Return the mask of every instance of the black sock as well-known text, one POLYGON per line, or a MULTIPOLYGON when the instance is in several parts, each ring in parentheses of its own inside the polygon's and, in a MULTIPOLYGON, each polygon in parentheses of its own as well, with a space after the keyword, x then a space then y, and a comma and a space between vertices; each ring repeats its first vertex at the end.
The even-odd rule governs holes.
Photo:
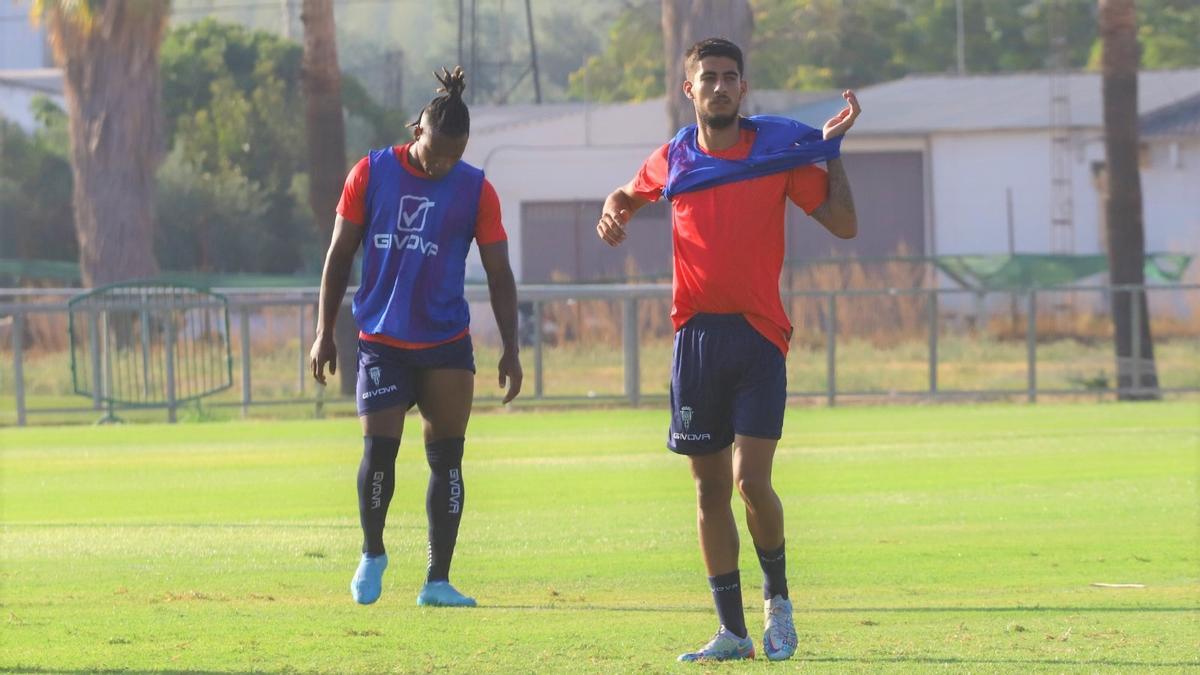
POLYGON ((764 599, 768 600, 777 595, 785 599, 789 599, 786 575, 785 543, 781 543, 777 550, 768 552, 755 547, 756 552, 764 575, 764 584, 763 589, 764 599))
POLYGON ((363 457, 360 464, 357 483, 361 526, 364 533, 363 552, 371 556, 377 556, 385 553, 383 535, 388 507, 394 492, 395 480, 395 463, 400 443, 399 439, 376 436, 365 436, 363 457))
POLYGON ((437 440, 426 444, 427 460, 431 471, 427 492, 426 503, 429 544, 428 550, 429 558, 427 581, 447 581, 465 501, 465 487, 461 470, 464 441, 463 437, 437 440))
POLYGON ((740 584, 740 574, 738 570, 708 578, 720 624, 737 636, 743 638, 747 637, 740 584))

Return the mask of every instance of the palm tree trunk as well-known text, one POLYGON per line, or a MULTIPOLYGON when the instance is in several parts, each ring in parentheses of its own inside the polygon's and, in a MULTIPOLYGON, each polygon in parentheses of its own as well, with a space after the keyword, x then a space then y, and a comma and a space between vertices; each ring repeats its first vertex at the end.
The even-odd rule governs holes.
MULTIPOLYGON (((346 151, 340 75, 336 47, 336 27, 332 0, 304 0, 301 15, 304 32, 302 75, 306 100, 306 130, 308 151, 309 202, 319 229, 332 225, 346 172, 346 151)), ((335 342, 338 348, 338 364, 340 391, 345 395, 354 395, 357 367, 356 361, 357 331, 348 304, 343 304, 335 326, 335 342)))
MULTIPOLYGON (((1102 42, 1102 86, 1108 185, 1106 197, 1107 235, 1111 284, 1144 284, 1145 242, 1142 197, 1138 159, 1139 149, 1137 99, 1139 56, 1134 0, 1099 0, 1099 26, 1102 42)), ((1159 399, 1146 292, 1138 291, 1113 291, 1111 299, 1115 338, 1118 397, 1122 400, 1159 399), (1136 334, 1138 353, 1133 353, 1136 334)))
POLYGON ((753 27, 753 14, 747 0, 662 0, 662 25, 664 41, 666 72, 666 103, 669 135, 674 135, 680 127, 696 122, 693 103, 683 95, 681 84, 686 77, 683 67, 683 55, 695 43, 708 37, 721 37, 738 44, 748 67, 753 27))
POLYGON ((64 73, 64 93, 69 119, 71 162, 74 180, 73 202, 83 284, 90 287, 157 275, 159 268, 154 254, 155 172, 161 158, 159 49, 166 30, 169 7, 168 0, 143 0, 139 2, 94 3, 90 16, 57 2, 46 4, 45 17, 56 59, 64 73))

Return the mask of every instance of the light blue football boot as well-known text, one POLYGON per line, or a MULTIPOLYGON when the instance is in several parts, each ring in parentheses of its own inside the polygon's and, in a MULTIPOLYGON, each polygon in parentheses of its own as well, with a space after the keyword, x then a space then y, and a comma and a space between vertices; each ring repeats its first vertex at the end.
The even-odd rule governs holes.
POLYGON ((369 605, 378 600, 382 592, 382 577, 388 563, 388 556, 384 554, 372 557, 364 553, 361 559, 350 585, 350 591, 353 598, 358 604, 369 605))
POLYGON ((455 607, 475 607, 477 603, 475 599, 462 594, 447 581, 434 581, 425 583, 417 598, 417 605, 422 606, 455 607))
POLYGON ((797 649, 798 638, 793 619, 793 610, 792 603, 779 594, 764 602, 765 626, 763 638, 763 647, 768 659, 774 661, 785 660, 791 658, 797 649))
POLYGON ((741 638, 729 631, 725 626, 721 626, 711 641, 698 651, 683 654, 678 657, 679 662, 706 662, 751 659, 755 658, 754 644, 750 637, 741 638))

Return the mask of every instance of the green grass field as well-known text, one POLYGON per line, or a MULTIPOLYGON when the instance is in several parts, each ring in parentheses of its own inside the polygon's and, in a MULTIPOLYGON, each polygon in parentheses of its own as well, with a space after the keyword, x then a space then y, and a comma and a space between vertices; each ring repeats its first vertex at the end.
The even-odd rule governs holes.
MULTIPOLYGON (((793 662, 678 666, 675 655, 708 639, 716 624, 695 538, 693 490, 685 462, 662 449, 664 410, 491 413, 475 417, 468 438, 467 500, 453 580, 482 603, 474 610, 422 609, 413 604, 425 568, 424 463, 417 433, 404 440, 388 533, 390 560, 383 599, 371 607, 355 606, 346 590, 358 556, 359 535, 353 482, 361 448, 356 420, 0 429, 0 504, 2 508, 0 669, 27 672, 89 672, 102 670, 498 672, 731 671, 777 668, 833 672, 1083 672, 1194 671, 1200 669, 1200 408, 1194 400, 1169 403, 799 409, 789 415, 774 477, 786 508, 790 580, 802 645, 793 662), (1142 584, 1140 588, 1103 588, 1095 583, 1142 584)), ((745 534, 741 559, 749 626, 757 642, 762 624, 757 565, 745 534)))

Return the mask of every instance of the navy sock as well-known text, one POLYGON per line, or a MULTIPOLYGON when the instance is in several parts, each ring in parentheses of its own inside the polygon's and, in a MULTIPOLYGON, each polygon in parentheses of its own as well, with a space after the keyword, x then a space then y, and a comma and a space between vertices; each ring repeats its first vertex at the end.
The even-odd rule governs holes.
POLYGON ((786 572, 785 543, 781 543, 778 549, 769 552, 755 547, 756 552, 764 575, 764 584, 763 589, 764 599, 768 600, 777 595, 785 599, 789 599, 786 572))
POLYGON ((465 487, 461 471, 464 442, 463 437, 437 440, 426 444, 427 461, 431 470, 426 499, 429 544, 428 548, 429 560, 426 581, 447 581, 465 501, 465 487))
POLYGON ((740 573, 737 569, 725 574, 709 577, 709 581, 720 623, 737 636, 743 638, 747 636, 740 583, 740 573))
POLYGON ((384 554, 383 534, 388 508, 394 492, 395 480, 395 463, 400 443, 400 439, 376 436, 365 436, 363 457, 359 469, 357 485, 359 502, 360 520, 364 537, 363 552, 371 556, 384 554))

